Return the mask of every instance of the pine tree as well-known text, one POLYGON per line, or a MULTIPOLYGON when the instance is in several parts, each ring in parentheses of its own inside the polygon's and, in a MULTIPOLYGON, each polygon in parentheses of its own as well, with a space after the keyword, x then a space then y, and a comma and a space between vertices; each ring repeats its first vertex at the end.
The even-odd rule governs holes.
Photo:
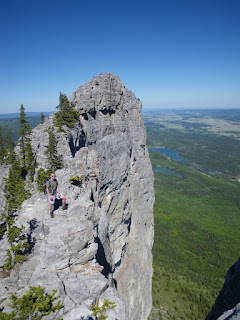
POLYGON ((5 211, 2 215, 2 219, 6 226, 7 236, 10 246, 11 246, 7 253, 7 258, 5 262, 5 269, 11 269, 15 263, 20 261, 25 260, 25 256, 30 246, 28 240, 23 231, 23 227, 18 227, 14 225, 15 213, 21 206, 22 202, 29 197, 29 192, 25 190, 25 183, 24 179, 22 175, 22 168, 18 156, 14 153, 14 160, 12 165, 9 170, 9 174, 7 178, 4 178, 5 181, 4 192, 6 200, 5 207, 5 211))
POLYGON ((6 153, 3 141, 2 131, 2 127, 0 125, 0 163, 1 165, 4 161, 5 153, 6 153))
POLYGON ((7 215, 12 216, 20 207, 22 202, 29 196, 29 191, 28 193, 25 189, 25 184, 24 179, 22 175, 22 169, 18 156, 14 153, 13 157, 14 159, 13 163, 9 170, 9 174, 7 178, 4 178, 5 182, 4 192, 5 194, 6 201, 5 210, 7 213, 7 215))
POLYGON ((104 300, 102 304, 100 304, 98 300, 95 304, 91 305, 92 314, 90 315, 96 317, 96 319, 101 320, 105 320, 109 317, 108 316, 104 315, 105 311, 112 309, 113 309, 117 306, 116 305, 114 302, 110 302, 108 299, 104 298, 104 300))
POLYGON ((32 149, 31 142, 30 138, 28 136, 26 139, 26 168, 29 175, 30 182, 31 181, 33 181, 36 167, 37 165, 35 156, 32 149))
POLYGON ((26 161, 26 141, 27 137, 31 132, 31 128, 26 118, 25 109, 23 105, 21 105, 20 108, 19 128, 19 135, 20 139, 19 142, 21 157, 23 169, 23 175, 25 176, 27 172, 26 161))
POLYGON ((7 125, 6 128, 6 152, 7 154, 6 161, 8 164, 12 164, 14 161, 15 157, 14 148, 14 144, 11 133, 7 125))
POLYGON ((49 142, 46 152, 45 150, 45 154, 47 157, 49 168, 50 170, 51 168, 53 172, 55 172, 57 168, 58 169, 62 168, 63 165, 62 158, 61 156, 57 154, 57 141, 54 134, 54 130, 53 127, 49 127, 48 130, 49 138, 49 142))
POLYGON ((4 313, 6 312, 1 312, 0 317, 1 320, 9 320, 13 319, 24 320, 26 319, 39 320, 53 312, 55 312, 63 308, 63 306, 59 300, 60 296, 55 296, 57 290, 53 290, 51 294, 45 293, 45 289, 39 286, 35 287, 30 287, 26 294, 19 298, 13 293, 10 298, 11 302, 9 305, 13 310, 10 314, 4 313))
POLYGON ((42 111, 41 115, 41 119, 40 123, 44 123, 45 119, 45 117, 42 111))
POLYGON ((65 125, 70 128, 71 128, 78 122, 79 118, 79 113, 75 108, 74 104, 68 100, 67 96, 61 93, 60 92, 59 102, 59 106, 58 104, 57 108, 59 111, 55 113, 54 119, 54 123, 59 129, 59 131, 63 131, 64 133, 63 125, 65 125))
POLYGON ((7 258, 4 265, 6 269, 11 269, 15 263, 26 259, 26 255, 31 245, 28 241, 27 237, 23 231, 24 227, 18 227, 14 225, 15 213, 21 206, 22 202, 29 197, 29 193, 25 188, 25 183, 24 179, 27 171, 30 167, 32 169, 31 174, 33 180, 35 165, 32 149, 29 136, 31 129, 27 122, 23 105, 21 105, 20 114, 20 128, 19 132, 20 138, 20 152, 22 156, 23 167, 21 164, 19 157, 15 154, 13 141, 10 132, 7 127, 6 139, 7 141, 7 162, 12 165, 9 169, 9 173, 7 178, 4 178, 5 181, 4 192, 6 200, 4 211, 1 218, 3 227, 5 227, 5 232, 6 232, 8 241, 10 245, 10 250, 7 251, 7 258))
POLYGON ((24 226, 18 227, 15 225, 11 224, 8 226, 7 237, 8 241, 11 247, 9 251, 8 250, 7 258, 5 261, 5 267, 6 269, 10 269, 14 266, 15 262, 18 262, 26 260, 26 255, 31 247, 31 243, 28 242, 28 238, 24 232, 24 226))

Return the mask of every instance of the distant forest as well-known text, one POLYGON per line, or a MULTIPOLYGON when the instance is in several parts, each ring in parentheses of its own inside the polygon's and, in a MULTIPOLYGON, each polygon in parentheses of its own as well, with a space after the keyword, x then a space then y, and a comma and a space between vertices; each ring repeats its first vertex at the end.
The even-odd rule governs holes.
POLYGON ((240 230, 240 109, 217 109, 207 110, 152 110, 144 113, 143 117, 147 132, 147 145, 152 148, 149 153, 154 172, 155 203, 154 210, 153 281, 153 306, 152 313, 149 319, 154 320, 184 320, 205 319, 220 291, 223 285, 227 271, 239 258, 240 230), (187 161, 183 162, 163 153, 161 149, 176 152, 187 161))
MULTIPOLYGON (((15 145, 16 145, 19 137, 19 114, 15 113, 13 114, 9 114, 3 115, 5 114, 0 114, 0 125, 2 129, 2 135, 4 143, 6 143, 6 135, 7 127, 8 127, 15 145)), ((33 128, 37 126, 40 123, 41 119, 41 113, 29 112, 31 113, 26 113, 27 117, 28 124, 33 128)), ((47 117, 52 113, 49 112, 43 112, 44 116, 47 117)))
POLYGON ((149 115, 158 116, 162 114, 173 114, 182 116, 185 121, 189 118, 193 118, 197 119, 208 118, 210 117, 214 119, 218 119, 232 121, 239 122, 240 120, 240 109, 183 109, 151 109, 143 109, 143 114, 149 115))

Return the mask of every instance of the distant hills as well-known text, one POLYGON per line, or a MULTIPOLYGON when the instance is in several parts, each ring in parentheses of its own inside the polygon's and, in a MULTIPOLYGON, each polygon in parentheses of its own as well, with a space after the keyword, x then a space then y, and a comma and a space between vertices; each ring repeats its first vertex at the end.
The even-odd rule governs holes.
MULTIPOLYGON (((20 114, 21 113, 8 113, 6 114, 0 114, 0 119, 19 118, 20 114)), ((36 117, 34 116, 38 117, 42 115, 41 114, 42 112, 26 112, 27 117, 36 117)), ((42 113, 47 117, 54 112, 52 111, 50 112, 44 112, 42 113)))
MULTIPOLYGON (((6 138, 6 128, 7 126, 10 131, 14 142, 16 144, 18 140, 19 136, 19 123, 20 113, 7 113, 5 114, 0 114, 0 125, 2 129, 3 138, 4 142, 6 138)), ((42 112, 26 112, 26 115, 28 123, 33 129, 35 127, 40 123, 41 119, 41 114, 42 112)), ((54 113, 52 112, 43 112, 44 116, 48 118, 50 114, 54 113)))
POLYGON ((197 119, 202 118, 211 118, 223 120, 234 121, 240 121, 240 109, 235 109, 231 108, 227 109, 220 108, 212 109, 211 108, 207 109, 179 109, 174 109, 168 108, 170 109, 144 109, 143 111, 143 115, 150 116, 156 116, 169 114, 169 113, 177 115, 183 116, 186 118, 184 119, 193 118, 197 119))

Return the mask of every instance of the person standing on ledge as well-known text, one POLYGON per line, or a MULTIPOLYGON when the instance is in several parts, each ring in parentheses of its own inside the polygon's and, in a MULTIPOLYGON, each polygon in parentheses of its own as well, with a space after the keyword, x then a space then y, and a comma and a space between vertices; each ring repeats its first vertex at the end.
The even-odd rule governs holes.
POLYGON ((53 212, 53 206, 55 202, 55 199, 62 200, 62 209, 65 210, 67 209, 66 202, 66 197, 61 194, 59 190, 58 183, 58 181, 57 181, 54 173, 51 173, 50 178, 47 182, 46 185, 46 193, 47 191, 50 207, 50 215, 52 219, 54 217, 53 212))

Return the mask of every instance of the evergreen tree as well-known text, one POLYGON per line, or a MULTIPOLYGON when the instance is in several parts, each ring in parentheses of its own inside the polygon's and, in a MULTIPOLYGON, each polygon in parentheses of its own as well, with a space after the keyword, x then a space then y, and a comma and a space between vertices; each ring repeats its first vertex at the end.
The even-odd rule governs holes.
POLYGON ((5 153, 5 149, 3 141, 2 131, 2 127, 0 125, 0 163, 1 165, 4 161, 5 153))
POLYGON ((9 306, 14 310, 9 314, 2 312, 0 314, 0 320, 13 320, 11 319, 20 320, 24 320, 28 319, 37 320, 41 320, 45 316, 49 315, 50 313, 55 312, 63 308, 63 306, 59 300, 60 296, 55 296, 57 290, 53 290, 52 294, 46 293, 44 288, 39 286, 35 287, 30 287, 26 294, 19 298, 13 293, 10 298, 11 302, 9 306))
POLYGON ((20 261, 25 260, 25 254, 27 253, 30 246, 28 240, 23 231, 24 227, 18 227, 14 225, 14 213, 20 208, 23 201, 29 197, 29 192, 25 190, 25 182, 22 176, 22 168, 18 156, 14 154, 14 160, 12 165, 9 170, 8 178, 4 178, 5 181, 4 192, 6 200, 5 207, 5 211, 2 215, 2 219, 6 227, 7 235, 8 240, 11 247, 7 254, 7 258, 5 262, 5 269, 11 269, 15 263, 20 261))
POLYGON ((74 104, 68 100, 67 96, 61 93, 60 92, 59 102, 59 106, 58 104, 57 108, 59 111, 55 113, 54 119, 54 123, 59 129, 59 131, 64 131, 63 126, 64 125, 65 125, 70 128, 72 128, 76 123, 79 119, 79 113, 75 108, 74 104))
POLYGON ((41 119, 40 123, 44 123, 45 119, 45 117, 42 111, 41 115, 41 119))
POLYGON ((5 261, 5 266, 4 264, 5 269, 12 269, 16 261, 17 262, 18 262, 26 260, 26 256, 32 244, 28 242, 28 239, 26 235, 23 230, 25 229, 24 226, 18 227, 16 225, 10 224, 8 227, 7 235, 8 241, 11 247, 9 251, 8 249, 7 255, 7 259, 5 261))
POLYGON ((35 156, 32 149, 31 142, 30 138, 28 136, 26 139, 26 167, 27 171, 29 174, 29 178, 32 182, 33 181, 35 172, 35 169, 37 165, 35 156))
POLYGON ((26 118, 25 109, 23 105, 21 105, 20 108, 19 128, 19 133, 20 141, 19 139, 20 152, 22 157, 23 175, 25 176, 27 171, 26 162, 26 141, 27 137, 31 132, 31 128, 26 118))
POLYGON ((53 127, 49 127, 48 129, 49 139, 49 143, 46 151, 45 152, 48 161, 49 169, 53 169, 52 170, 54 173, 56 169, 58 169, 62 168, 63 165, 61 156, 57 154, 57 141, 54 134, 54 130, 53 127))
POLYGON ((14 159, 13 163, 9 170, 9 173, 8 178, 4 178, 5 182, 4 192, 5 194, 6 201, 5 210, 9 216, 13 216, 14 212, 21 207, 21 203, 29 196, 29 191, 28 193, 25 189, 25 184, 24 179, 22 176, 22 169, 18 156, 14 153, 13 157, 14 159))
POLYGON ((14 144, 11 133, 7 125, 6 128, 6 150, 7 156, 6 161, 8 164, 12 164, 14 161, 15 157, 14 148, 14 144))
POLYGON ((21 206, 22 202, 29 197, 29 193, 25 188, 25 183, 24 179, 27 171, 31 169, 31 178, 33 181, 33 177, 35 168, 35 162, 29 136, 31 129, 27 122, 23 105, 21 105, 20 114, 20 129, 19 131, 20 139, 19 143, 23 166, 21 164, 19 157, 15 154, 13 141, 10 132, 7 127, 6 139, 7 141, 7 162, 11 165, 8 176, 5 180, 4 192, 6 200, 5 207, 5 211, 2 215, 1 220, 3 221, 2 226, 2 233, 7 231, 7 238, 11 247, 7 252, 7 258, 5 262, 5 269, 11 269, 15 262, 24 261, 31 245, 28 241, 27 237, 23 231, 24 227, 18 227, 14 225, 15 213, 21 206))
POLYGON ((104 298, 104 300, 102 304, 100 304, 98 300, 95 304, 91 305, 92 314, 90 315, 96 317, 96 319, 101 320, 105 320, 109 317, 108 316, 104 315, 105 311, 112 309, 113 309, 117 306, 116 305, 114 302, 110 302, 108 299, 104 298))

